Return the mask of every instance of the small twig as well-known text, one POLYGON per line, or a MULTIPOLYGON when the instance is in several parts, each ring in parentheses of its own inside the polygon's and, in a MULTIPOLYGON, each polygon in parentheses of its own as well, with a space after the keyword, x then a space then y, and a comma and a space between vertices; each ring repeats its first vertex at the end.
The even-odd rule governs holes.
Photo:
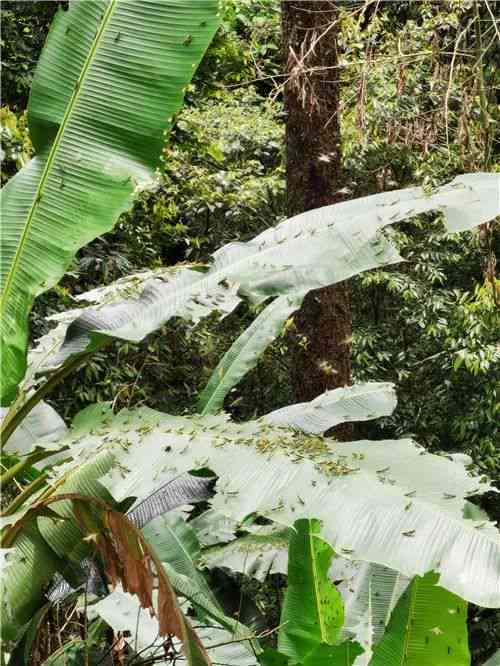
POLYGON ((62 627, 59 630, 59 634, 62 634, 70 622, 73 616, 77 611, 78 606, 75 604, 73 608, 62 627))
POLYGON ((497 24, 497 19, 496 19, 492 10, 489 4, 489 0, 484 0, 485 5, 492 19, 493 26, 496 32, 498 38, 500 41, 500 31, 497 24))
MULTIPOLYGON (((479 64, 480 64, 491 47, 494 42, 498 41, 496 35, 494 35, 486 47, 482 50, 481 54, 478 58, 477 54, 473 56, 468 57, 476 57, 476 59, 474 63, 471 67, 473 73, 463 80, 463 85, 467 84, 471 79, 475 79, 476 74, 475 70, 479 64)), ((484 38, 492 28, 491 26, 483 33, 482 37, 484 38)))
POLYGON ((444 350, 429 356, 411 365, 410 367, 415 368, 420 366, 427 362, 435 359, 444 355, 448 353, 448 350, 444 350))
POLYGON ((204 646, 206 650, 209 650, 228 645, 254 640, 257 638, 255 634, 250 636, 247 636, 236 639, 225 641, 211 645, 204 646))
POLYGON ((137 652, 138 636, 139 630, 140 616, 142 608, 140 607, 139 607, 137 612, 136 623, 135 631, 134 646, 134 652, 138 653, 137 652))
POLYGON ((476 20, 475 16, 459 34, 455 42, 453 53, 450 65, 449 79, 444 101, 444 108, 445 130, 446 140, 448 155, 450 155, 449 128, 449 99, 451 92, 454 71, 454 67, 459 45, 463 37, 476 20))

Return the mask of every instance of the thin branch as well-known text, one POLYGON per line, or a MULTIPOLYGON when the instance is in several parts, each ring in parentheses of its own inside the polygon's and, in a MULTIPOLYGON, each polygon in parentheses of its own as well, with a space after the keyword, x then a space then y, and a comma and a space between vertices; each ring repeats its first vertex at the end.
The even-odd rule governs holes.
MULTIPOLYGON (((288 74, 275 74, 263 77, 259 77, 240 83, 229 84, 221 87, 228 90, 235 88, 240 88, 244 86, 272 79, 287 79, 278 86, 278 92, 286 86, 290 77, 288 74)), ((325 71, 331 69, 345 69, 363 64, 367 61, 361 59, 330 66, 318 66, 304 69, 302 73, 306 74, 311 73, 325 71)), ((394 56, 380 56, 376 58, 376 62, 383 61, 391 62, 392 61, 397 61, 402 58, 415 58, 415 61, 433 53, 432 49, 416 53, 405 54, 394 56)))
POLYGON ((500 42, 500 31, 497 24, 497 20, 489 4, 489 0, 484 0, 485 5, 492 19, 493 26, 496 32, 497 36, 500 42))
POLYGON ((459 45, 462 39, 469 29, 476 21, 478 17, 474 17, 459 34, 455 42, 453 54, 450 66, 450 72, 447 90, 445 95, 444 106, 445 131, 448 154, 450 155, 449 128, 449 99, 451 92, 454 71, 454 67, 459 45))

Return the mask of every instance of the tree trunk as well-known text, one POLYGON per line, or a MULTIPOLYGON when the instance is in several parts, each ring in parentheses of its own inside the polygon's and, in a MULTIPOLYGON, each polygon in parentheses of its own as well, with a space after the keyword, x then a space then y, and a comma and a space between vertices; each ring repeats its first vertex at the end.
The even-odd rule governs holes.
MULTIPOLYGON (((287 212, 289 216, 339 201, 341 197, 336 193, 341 187, 341 152, 339 118, 339 71, 337 67, 337 14, 335 2, 327 0, 282 0, 282 25, 285 68, 287 79, 285 84, 287 212)), ((351 384, 351 344, 352 326, 349 285, 344 283, 313 291, 308 294, 301 309, 294 317, 296 327, 291 337, 292 366, 291 377, 296 401, 309 401, 326 390, 351 384)), ((352 439, 352 425, 347 424, 336 427, 335 432, 337 439, 352 439)))

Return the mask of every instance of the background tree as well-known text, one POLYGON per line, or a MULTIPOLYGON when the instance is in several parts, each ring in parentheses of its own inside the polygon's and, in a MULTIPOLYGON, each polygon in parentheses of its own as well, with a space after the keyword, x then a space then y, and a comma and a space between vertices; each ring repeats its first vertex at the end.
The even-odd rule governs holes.
MULTIPOLYGON (((338 17, 336 3, 330 0, 311 3, 307 1, 282 0, 283 51, 286 77, 285 89, 287 214, 292 216, 311 209, 338 202, 341 185, 341 148, 339 110, 339 76, 337 46, 338 17)), ((310 400, 325 390, 351 384, 351 347, 352 325, 349 284, 342 283, 332 287, 316 290, 308 294, 301 309, 294 317, 291 371, 294 395, 298 401, 310 400)), ((347 424, 335 432, 339 438, 349 438, 353 429, 347 424)))

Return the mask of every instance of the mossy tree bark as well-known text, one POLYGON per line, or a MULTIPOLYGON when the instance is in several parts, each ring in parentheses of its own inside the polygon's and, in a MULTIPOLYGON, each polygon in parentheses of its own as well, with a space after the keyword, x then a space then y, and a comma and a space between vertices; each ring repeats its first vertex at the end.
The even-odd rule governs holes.
MULTIPOLYGON (((341 189, 341 150, 339 116, 339 75, 337 49, 337 13, 335 2, 328 0, 282 0, 282 31, 286 82, 285 86, 287 211, 289 216, 339 201, 341 197, 336 192, 341 189)), ((292 383, 296 401, 309 401, 326 390, 351 384, 351 345, 352 325, 349 284, 345 283, 313 291, 308 294, 301 309, 294 317, 295 329, 291 336, 292 356, 292 383)), ((352 438, 352 425, 346 424, 335 429, 336 437, 343 440, 352 438)))

